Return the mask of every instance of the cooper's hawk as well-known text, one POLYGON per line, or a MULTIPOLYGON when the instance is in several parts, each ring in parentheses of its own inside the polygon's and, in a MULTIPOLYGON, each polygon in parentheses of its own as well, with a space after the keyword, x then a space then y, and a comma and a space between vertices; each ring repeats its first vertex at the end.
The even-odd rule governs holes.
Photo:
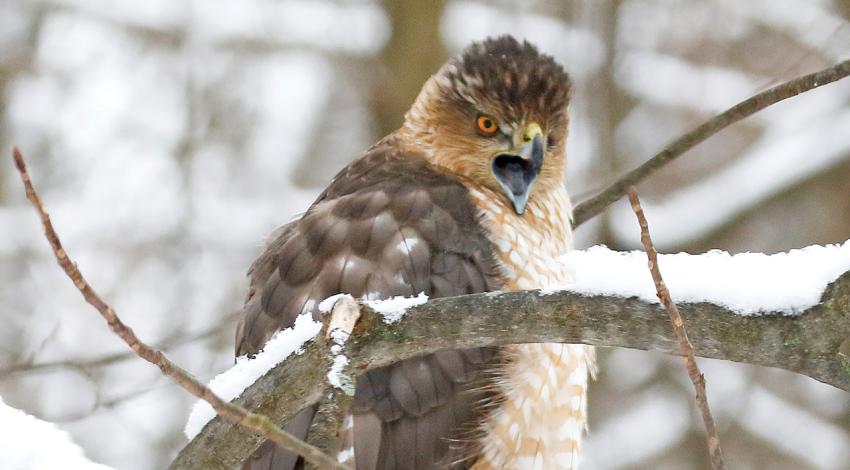
MULTIPOLYGON (((564 180, 570 82, 562 67, 527 42, 521 43, 509 36, 473 44, 428 80, 399 128, 341 171, 302 217, 280 228, 250 271, 251 285, 237 334, 237 355, 256 353, 277 330, 290 326, 299 314, 309 313, 318 318, 318 302, 339 292, 370 300, 424 293, 433 298, 491 291, 540 288, 569 281, 569 273, 555 259, 571 248, 570 203, 564 180)), ((586 388, 593 350, 581 345, 539 344, 487 349, 445 351, 370 371, 359 378, 349 421, 341 436, 342 456, 353 456, 357 469, 504 468, 574 468, 586 419, 586 388)), ((266 443, 245 466, 254 469, 289 469, 302 466, 297 457, 266 443)), ((304 438, 315 410, 307 409, 285 425, 287 430, 304 438)))

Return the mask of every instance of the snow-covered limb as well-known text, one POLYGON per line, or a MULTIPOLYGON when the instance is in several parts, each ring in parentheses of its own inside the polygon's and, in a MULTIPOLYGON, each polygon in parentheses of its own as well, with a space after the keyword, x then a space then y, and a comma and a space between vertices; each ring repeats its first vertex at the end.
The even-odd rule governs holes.
MULTIPOLYGON (((274 335, 259 353, 252 358, 244 356, 237 358, 235 365, 210 381, 208 387, 221 398, 230 401, 238 397, 243 391, 260 377, 294 353, 300 353, 305 343, 315 337, 321 329, 322 324, 313 320, 307 315, 302 315, 297 318, 294 326, 283 330, 274 335)), ((353 394, 353 382, 343 371, 350 361, 339 353, 360 314, 353 297, 348 294, 337 294, 323 300, 319 305, 319 310, 324 313, 334 312, 327 334, 332 341, 331 352, 334 356, 327 377, 328 383, 350 395, 353 394), (344 308, 335 308, 341 304, 344 308)), ((394 323, 402 318, 407 309, 424 303, 429 299, 423 292, 417 296, 409 298, 401 296, 385 300, 367 301, 366 305, 382 315, 386 323, 394 323)), ((206 401, 198 400, 193 407, 183 432, 189 439, 193 439, 207 423, 216 416, 216 412, 206 401)))
POLYGON ((326 308, 331 299, 335 299, 331 308, 331 317, 328 323, 326 338, 331 341, 330 351, 333 359, 330 369, 327 374, 328 384, 349 396, 354 396, 354 384, 352 379, 345 370, 349 363, 348 359, 342 352, 343 348, 360 316, 360 308, 352 296, 345 294, 340 297, 334 296, 320 303, 320 311, 326 308))
MULTIPOLYGON (((722 251, 712 251, 698 256, 685 253, 659 255, 659 265, 675 303, 713 303, 742 315, 755 315, 771 312, 778 312, 791 315, 800 313, 817 304, 826 286, 844 272, 850 271, 850 239, 841 245, 813 246, 777 254, 747 253, 732 255, 722 251)), ((658 302, 655 288, 646 268, 646 253, 640 251, 618 252, 600 246, 572 252, 560 259, 574 271, 575 283, 557 288, 544 289, 545 293, 563 290, 592 295, 634 296, 648 302, 658 302)))
MULTIPOLYGON (((225 400, 230 401, 236 398, 249 386, 265 373, 294 353, 300 353, 304 344, 315 337, 321 329, 322 324, 312 320, 309 315, 302 315, 297 318, 294 326, 283 330, 274 335, 265 346, 263 350, 252 359, 245 356, 237 358, 235 366, 211 380, 208 386, 215 394, 225 400)), ((183 433, 190 439, 194 438, 207 423, 217 415, 215 411, 205 400, 198 400, 193 407, 183 433)))
MULTIPOLYGON (((337 461, 343 464, 348 464, 345 453, 339 453, 338 437, 344 419, 351 419, 350 408, 355 391, 355 380, 349 367, 350 361, 345 352, 345 346, 361 316, 361 307, 351 295, 344 294, 330 297, 321 302, 319 308, 321 312, 331 315, 327 323, 326 339, 330 345, 329 351, 331 362, 326 377, 329 387, 325 387, 322 391, 320 400, 315 405, 315 414, 307 436, 308 443, 330 455, 337 454, 337 461)), ((304 467, 311 470, 315 467, 308 465, 304 467)))
MULTIPOLYGON (((221 398, 230 401, 238 397, 243 391, 260 377, 294 353, 299 354, 306 342, 313 339, 321 330, 322 324, 313 320, 307 315, 302 315, 297 318, 294 326, 283 330, 274 335, 259 353, 252 358, 244 356, 237 358, 235 365, 226 371, 218 375, 209 382, 208 387, 221 398)), ((355 301, 349 294, 337 294, 321 301, 318 309, 323 313, 335 312, 328 327, 328 336, 332 341, 331 352, 334 356, 327 377, 328 383, 350 395, 354 393, 351 379, 343 372, 349 360, 339 353, 359 315, 355 301), (355 308, 350 312, 351 308, 335 309, 336 305, 344 303, 347 299, 355 308)), ((365 302, 369 307, 382 315, 386 323, 393 323, 402 318, 407 309, 424 303, 429 299, 423 292, 417 296, 410 298, 400 296, 385 300, 365 302)), ((183 432, 189 439, 193 439, 207 423, 217 415, 214 410, 206 401, 198 400, 193 407, 183 432)))
MULTIPOLYGON (((363 305, 357 334, 347 341, 342 351, 350 362, 346 369, 357 373, 403 359, 444 349, 482 347, 515 343, 558 342, 623 347, 677 354, 680 350, 667 317, 653 296, 645 301, 638 288, 621 294, 591 294, 590 285, 611 291, 611 279, 636 262, 634 287, 644 282, 652 289, 643 255, 621 255, 597 247, 571 256, 587 257, 583 260, 568 256, 567 262, 577 262, 579 283, 572 288, 581 287, 582 271, 599 264, 598 282, 586 281, 581 293, 572 290, 507 292, 434 299, 409 309, 400 321, 388 325, 383 316, 363 305)), ((700 270, 712 268, 713 277, 725 277, 724 262, 745 273, 728 288, 734 290, 737 301, 761 315, 746 315, 707 300, 728 303, 721 290, 706 287, 689 302, 679 298, 679 308, 688 325, 688 332, 697 355, 792 370, 850 392, 850 355, 841 353, 850 336, 850 271, 838 276, 837 268, 846 261, 850 242, 837 247, 810 248, 781 255, 747 255, 739 258, 715 253, 693 257, 675 255, 659 262, 674 296, 677 290, 688 291, 677 277, 695 277, 694 293, 709 278, 700 270), (797 289, 800 294, 820 296, 816 303, 803 311, 806 296, 787 296, 783 302, 761 305, 757 302, 773 302, 786 291, 761 292, 771 284, 757 279, 761 275, 779 282, 774 274, 786 262, 792 281, 782 285, 782 289, 797 289), (674 267, 680 258, 698 272, 691 273, 674 267)), ((291 357, 247 389, 238 402, 279 422, 291 417, 294 412, 319 401, 326 386, 326 369, 315 366, 326 362, 326 350, 311 342, 303 355, 291 357)), ((213 459, 247 457, 261 442, 254 434, 216 418, 182 452, 175 464, 183 457, 202 453, 213 459)))
POLYGON ((72 441, 69 435, 51 423, 43 421, 5 404, 0 397, 0 468, 7 470, 37 470, 54 469, 77 470, 110 470, 110 467, 92 462, 85 457, 82 449, 72 441))

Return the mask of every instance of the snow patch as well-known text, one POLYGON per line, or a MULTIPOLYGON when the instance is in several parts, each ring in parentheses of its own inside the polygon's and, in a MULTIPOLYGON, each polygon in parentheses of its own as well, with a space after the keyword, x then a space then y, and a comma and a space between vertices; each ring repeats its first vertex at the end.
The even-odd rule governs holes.
POLYGON ((350 459, 354 457, 354 451, 353 447, 349 447, 349 448, 339 452, 337 455, 337 461, 341 463, 345 463, 350 459))
MULTIPOLYGON (((236 359, 236 364, 227 371, 215 377, 208 385, 217 395, 226 401, 230 401, 238 397, 245 389, 278 364, 294 353, 300 354, 305 343, 315 337, 321 329, 322 323, 313 320, 309 314, 303 314, 298 316, 293 326, 280 331, 269 340, 261 351, 253 358, 242 356, 236 359)), ((189 439, 193 439, 216 414, 213 408, 206 402, 199 400, 194 406, 184 429, 184 433, 189 439)))
MULTIPOLYGON (((755 315, 771 312, 779 312, 789 315, 798 314, 817 304, 827 285, 845 272, 850 271, 850 239, 841 245, 813 246, 777 254, 745 253, 733 255, 720 251, 713 251, 698 255, 683 254, 659 254, 659 268, 675 302, 682 303, 708 302, 725 307, 741 315, 755 315)), ((633 296, 649 302, 659 302, 647 265, 646 255, 643 251, 617 252, 602 246, 597 246, 584 250, 570 252, 559 259, 574 272, 575 283, 541 290, 544 295, 564 290, 591 295, 633 296)))
POLYGON ((416 297, 409 297, 399 296, 384 300, 373 300, 364 302, 372 309, 383 316, 385 323, 392 324, 402 319, 408 309, 428 302, 428 297, 424 292, 420 292, 416 297))
POLYGON ((329 333, 330 338, 332 342, 331 351, 332 354, 336 355, 340 353, 344 344, 350 336, 350 333, 345 331, 341 329, 335 329, 329 333))
POLYGON ((344 297, 353 298, 350 294, 340 293, 341 294, 336 294, 329 297, 320 302, 318 308, 321 313, 327 313, 331 312, 331 311, 338 300, 344 297))
POLYGON ((7 470, 35 470, 52 469, 79 470, 110 470, 110 467, 92 462, 85 457, 83 451, 70 437, 68 433, 58 428, 55 424, 43 421, 5 404, 0 396, 0 468, 7 470))
POLYGON ((332 343, 331 350, 333 357, 333 361, 330 369, 327 374, 328 383, 334 387, 341 390, 349 396, 353 396, 355 389, 354 383, 350 376, 344 373, 344 369, 350 362, 348 358, 344 355, 340 354, 344 345, 350 336, 349 332, 342 329, 334 329, 328 334, 332 343))
POLYGON ((341 390, 349 396, 353 396, 355 391, 353 381, 348 375, 344 373, 344 369, 350 362, 348 358, 344 355, 336 355, 334 357, 332 365, 327 375, 327 377, 329 384, 336 388, 341 390))

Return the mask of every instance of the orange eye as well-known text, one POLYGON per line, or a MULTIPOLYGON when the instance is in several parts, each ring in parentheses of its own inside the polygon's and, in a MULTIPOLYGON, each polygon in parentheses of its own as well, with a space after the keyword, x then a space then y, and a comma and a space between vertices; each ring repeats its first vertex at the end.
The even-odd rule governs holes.
POLYGON ((499 129, 494 119, 489 116, 485 115, 479 115, 476 120, 477 127, 480 132, 486 135, 492 135, 496 133, 499 129))

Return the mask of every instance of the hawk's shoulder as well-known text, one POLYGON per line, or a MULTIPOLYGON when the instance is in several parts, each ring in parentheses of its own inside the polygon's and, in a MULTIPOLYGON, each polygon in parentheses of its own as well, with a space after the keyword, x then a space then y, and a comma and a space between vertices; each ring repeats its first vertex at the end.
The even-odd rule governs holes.
POLYGON ((275 331, 290 326, 300 312, 318 315, 318 302, 337 293, 377 299, 424 292, 432 298, 487 291, 500 288, 493 250, 480 222, 478 212, 461 180, 434 167, 423 156, 403 151, 389 137, 369 149, 366 154, 341 170, 302 217, 278 229, 250 270, 250 289, 237 334, 237 354, 256 353, 275 331))
POLYGON ((404 192, 404 188, 411 189, 415 187, 426 189, 435 189, 450 186, 459 194, 466 191, 456 176, 448 174, 430 164, 425 157, 415 152, 407 151, 396 145, 396 137, 391 135, 368 149, 363 156, 353 161, 339 172, 317 199, 314 205, 326 200, 333 199, 359 192, 369 192, 377 190, 387 192, 404 192))
MULTIPOLYGON (((276 331, 291 326, 300 313, 319 315, 318 306, 323 299, 338 293, 347 293, 359 298, 378 299, 424 293, 431 297, 445 297, 502 289, 493 249, 466 186, 460 180, 433 167, 423 157, 403 151, 387 138, 341 171, 303 216, 278 230, 250 271, 250 287, 237 333, 237 355, 256 353, 276 331)), ((436 462, 450 457, 451 439, 471 430, 481 415, 476 405, 484 396, 475 381, 494 359, 492 350, 443 351, 370 371, 359 377, 352 409, 355 432, 343 440, 356 449, 358 469, 408 468, 413 470, 433 468, 436 462)), ((290 469, 297 465, 296 455, 266 445, 249 468, 290 469)), ((312 418, 312 409, 303 410, 285 429, 302 438, 312 418)))

